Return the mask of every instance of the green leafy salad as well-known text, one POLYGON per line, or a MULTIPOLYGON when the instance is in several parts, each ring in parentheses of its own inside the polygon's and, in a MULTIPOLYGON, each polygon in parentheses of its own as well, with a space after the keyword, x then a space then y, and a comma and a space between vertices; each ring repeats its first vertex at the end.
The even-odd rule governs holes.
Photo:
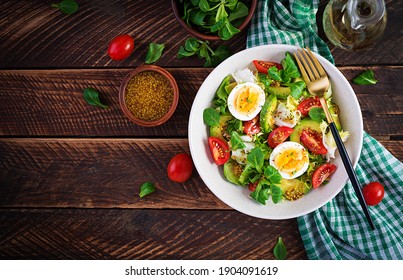
MULTIPOLYGON (((275 204, 285 199, 293 201, 300 198, 309 191, 327 183, 330 176, 338 168, 330 161, 334 157, 336 146, 319 99, 310 94, 292 55, 287 52, 281 63, 257 60, 253 60, 254 67, 237 70, 223 79, 214 96, 211 107, 204 110, 203 115, 204 122, 209 128, 209 147, 215 163, 223 168, 224 177, 230 182, 236 185, 249 188, 251 198, 262 204, 271 198, 275 204)), ((339 108, 332 100, 331 86, 324 95, 327 105, 343 141, 347 140, 349 133, 342 130, 339 118, 339 108)))

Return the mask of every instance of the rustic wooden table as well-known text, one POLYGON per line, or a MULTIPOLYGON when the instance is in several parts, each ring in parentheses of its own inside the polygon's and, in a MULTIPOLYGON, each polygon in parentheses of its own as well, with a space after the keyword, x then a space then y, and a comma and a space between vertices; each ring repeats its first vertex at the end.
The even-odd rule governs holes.
MULTIPOLYGON (((169 1, 164 0, 156 1, 79 1, 79 11, 72 15, 66 15, 49 6, 52 1, 0 1, 0 258, 7 259, 274 259, 273 250, 277 237, 282 236, 288 250, 288 259, 307 259, 295 219, 278 221, 253 218, 231 209, 214 196, 195 171, 189 181, 183 184, 170 182, 166 174, 167 163, 176 153, 189 152, 187 136, 188 117, 192 103, 200 85, 213 69, 202 68, 202 62, 196 58, 177 60, 176 55, 180 46, 189 35, 175 20, 169 1), (123 77, 132 69, 144 63, 149 42, 165 43, 166 47, 163 57, 155 64, 168 69, 177 80, 180 90, 180 99, 178 107, 172 118, 164 125, 153 128, 140 127, 129 122, 118 107, 118 88, 123 77), (117 34, 129 33, 135 37, 135 51, 129 58, 121 62, 111 61, 106 52, 109 41, 117 34), (83 99, 82 92, 87 86, 96 88, 109 108, 105 110, 88 105, 83 99), (140 185, 146 181, 154 181, 158 191, 142 200, 138 196, 140 185)), ((373 69, 379 82, 373 86, 353 86, 361 106, 366 131, 377 139, 399 159, 403 160, 402 95, 402 35, 401 31, 402 1, 387 1, 388 25, 383 39, 373 50, 359 53, 350 53, 331 47, 337 66, 349 80, 364 69, 373 69)), ((226 43, 234 53, 245 49, 246 31, 226 43)))

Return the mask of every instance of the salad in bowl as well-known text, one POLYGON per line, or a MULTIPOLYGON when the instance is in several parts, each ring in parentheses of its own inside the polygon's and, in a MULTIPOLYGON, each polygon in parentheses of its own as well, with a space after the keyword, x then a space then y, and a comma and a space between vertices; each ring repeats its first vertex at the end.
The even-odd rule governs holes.
MULTIPOLYGON (((190 146, 195 165, 203 179, 212 191, 227 204, 245 213, 264 218, 286 218, 298 216, 316 209, 328 201, 338 193, 347 180, 347 176, 336 150, 336 146, 319 99, 309 93, 292 54, 296 47, 281 45, 273 45, 263 47, 270 54, 274 49, 275 55, 263 55, 258 51, 255 57, 252 49, 245 50, 249 55, 240 56, 245 63, 234 63, 241 67, 231 67, 210 89, 208 102, 204 101, 205 107, 197 109, 206 132, 202 134, 205 149, 196 152, 193 145, 193 106, 189 126, 190 146), (209 163, 208 170, 217 170, 210 175, 204 173, 207 169, 199 164, 199 157, 207 158, 209 163), (215 177, 215 181, 211 181, 206 176, 215 177)), ((350 138, 349 128, 342 127, 343 114, 345 102, 337 95, 341 82, 348 88, 348 83, 337 69, 334 74, 325 67, 331 80, 331 86, 325 94, 327 105, 343 141, 350 148, 357 145, 360 151, 362 143, 357 141, 355 132, 350 138)), ((358 114, 362 123, 358 102, 352 116, 358 114)), ((195 100, 195 104, 200 94, 204 94, 203 84, 195 100)), ((355 164, 359 154, 353 152, 355 164)), ((220 64, 210 75, 214 75, 220 64)))

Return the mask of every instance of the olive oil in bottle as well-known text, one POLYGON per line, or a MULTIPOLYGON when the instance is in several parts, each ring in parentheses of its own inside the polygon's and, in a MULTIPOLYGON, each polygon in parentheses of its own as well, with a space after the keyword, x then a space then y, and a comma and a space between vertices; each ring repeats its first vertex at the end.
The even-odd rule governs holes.
POLYGON ((323 26, 325 34, 331 43, 336 46, 344 49, 353 51, 358 50, 363 50, 372 48, 377 41, 382 37, 386 26, 387 18, 385 4, 383 0, 331 0, 326 6, 323 17, 323 26))

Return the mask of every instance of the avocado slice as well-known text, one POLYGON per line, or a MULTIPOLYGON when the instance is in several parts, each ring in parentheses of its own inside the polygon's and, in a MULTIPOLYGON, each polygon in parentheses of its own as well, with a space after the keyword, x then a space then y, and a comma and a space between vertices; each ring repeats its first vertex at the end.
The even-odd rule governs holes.
POLYGON ((227 142, 229 135, 226 129, 227 129, 227 123, 231 118, 232 120, 232 116, 228 115, 221 115, 219 121, 219 125, 217 126, 211 126, 210 129, 210 136, 215 137, 217 137, 227 142))
POLYGON ((261 111, 260 116, 260 124, 263 132, 266 133, 270 133, 272 130, 274 126, 275 121, 273 116, 273 112, 276 110, 277 106, 277 99, 276 95, 272 94, 270 95, 269 95, 264 104, 261 111))
POLYGON ((307 188, 303 181, 301 181, 297 179, 281 179, 280 186, 282 190, 283 196, 288 200, 292 200, 290 201, 296 200, 300 198, 309 191, 309 188, 307 188))
POLYGON ((336 104, 332 104, 329 108, 329 111, 333 119, 333 121, 337 129, 340 131, 342 130, 341 121, 340 123, 339 115, 340 111, 338 106, 336 104))
POLYGON ((269 94, 272 94, 276 95, 277 98, 282 99, 287 99, 287 97, 291 94, 291 90, 290 87, 276 86, 270 86, 267 88, 266 89, 269 94))
POLYGON ((242 167, 234 160, 231 159, 225 163, 223 169, 224 175, 225 177, 228 181, 237 185, 242 185, 239 180, 240 176, 242 173, 242 167))
POLYGON ((294 131, 293 132, 290 136, 290 141, 301 143, 300 140, 301 135, 303 130, 307 128, 309 128, 318 132, 321 134, 322 134, 321 130, 320 129, 320 123, 313 120, 309 118, 305 118, 301 120, 299 124, 294 127, 294 131))

